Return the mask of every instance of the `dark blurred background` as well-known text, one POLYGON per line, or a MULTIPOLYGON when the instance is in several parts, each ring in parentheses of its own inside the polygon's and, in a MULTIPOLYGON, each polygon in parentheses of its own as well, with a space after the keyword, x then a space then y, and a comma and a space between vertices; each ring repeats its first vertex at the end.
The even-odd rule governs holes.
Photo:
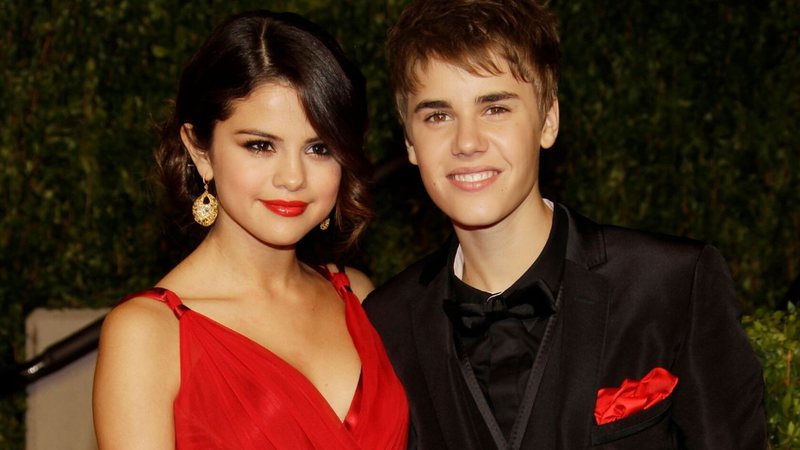
MULTIPOLYGON (((360 65, 368 81, 371 124, 367 150, 376 167, 376 220, 351 263, 369 272, 378 284, 439 245, 449 234, 449 224, 427 199, 415 168, 404 161, 405 151, 386 80, 382 44, 405 0, 122 1, 82 1, 0 0, 0 370, 24 360, 24 319, 34 308, 108 307, 124 294, 150 286, 192 248, 195 233, 166 221, 161 193, 151 174, 157 123, 165 117, 181 68, 217 22, 233 12, 261 8, 299 12, 326 27, 360 65)), ((770 376, 775 372, 774 408, 770 411, 773 443, 800 442, 799 335, 795 312, 786 310, 790 283, 800 274, 800 92, 800 1, 639 1, 571 0, 550 2, 560 19, 563 60, 560 88, 561 128, 557 145, 543 154, 543 190, 549 198, 567 203, 595 220, 710 241, 726 255, 748 317, 746 324, 770 376)), ((0 399, 0 448, 23 448, 23 394, 0 399)))

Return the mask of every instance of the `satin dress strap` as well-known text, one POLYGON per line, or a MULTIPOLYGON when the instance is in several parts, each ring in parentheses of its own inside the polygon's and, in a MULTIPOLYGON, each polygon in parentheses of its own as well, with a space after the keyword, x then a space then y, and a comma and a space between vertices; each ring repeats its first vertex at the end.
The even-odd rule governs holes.
MULTIPOLYGON (((330 282, 333 286, 342 300, 347 304, 348 296, 355 297, 350 286, 349 279, 346 274, 343 266, 337 265, 337 272, 330 272, 326 266, 313 266, 313 268, 330 282)), ((361 409, 361 405, 363 393, 363 370, 359 377, 358 383, 347 414, 343 422, 348 431, 355 429, 358 423, 359 413, 361 409)))
POLYGON ((358 389, 353 400, 353 405, 345 421, 346 426, 352 430, 362 449, 406 449, 408 440, 409 414, 405 392, 396 375, 386 355, 381 339, 367 318, 360 301, 351 288, 349 279, 342 266, 337 265, 337 272, 331 272, 324 266, 314 267, 317 271, 327 278, 345 303, 347 326, 362 362, 362 371, 359 385, 363 385, 363 389, 358 389), (365 423, 356 427, 356 422, 348 423, 355 419, 365 423))
POLYGON ((155 287, 150 289, 138 292, 128 295, 119 302, 122 303, 136 297, 144 297, 156 300, 166 304, 173 312, 178 320, 190 309, 184 305, 176 294, 170 290, 158 287, 155 287))
POLYGON ((343 266, 337 264, 337 272, 330 272, 327 267, 323 265, 324 266, 313 266, 315 270, 328 280, 329 280, 343 301, 347 301, 349 296, 354 296, 353 292, 351 288, 349 279, 344 270, 343 266))

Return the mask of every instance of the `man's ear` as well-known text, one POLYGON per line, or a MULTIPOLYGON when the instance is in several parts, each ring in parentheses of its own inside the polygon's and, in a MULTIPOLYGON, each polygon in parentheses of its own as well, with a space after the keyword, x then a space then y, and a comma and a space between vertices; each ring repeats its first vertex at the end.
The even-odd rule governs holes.
POLYGON ((555 99, 545 115, 542 131, 541 130, 540 144, 542 148, 550 148, 555 143, 559 128, 559 119, 560 121, 558 99, 555 99))
POLYGON ((186 123, 181 126, 180 133, 181 140, 184 146, 188 151, 189 155, 203 180, 207 182, 214 178, 213 170, 208 151, 200 148, 196 143, 192 124, 186 123))
POLYGON ((409 162, 414 165, 418 165, 417 158, 414 146, 411 142, 407 136, 405 140, 406 147, 408 155, 409 162))

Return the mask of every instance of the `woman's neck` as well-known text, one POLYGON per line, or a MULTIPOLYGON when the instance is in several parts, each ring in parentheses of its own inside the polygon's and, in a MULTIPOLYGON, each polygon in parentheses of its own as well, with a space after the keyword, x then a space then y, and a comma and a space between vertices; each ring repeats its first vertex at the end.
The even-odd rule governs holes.
POLYGON ((222 221, 215 225, 196 249, 178 266, 186 276, 181 278, 193 283, 192 278, 200 284, 192 292, 212 297, 249 296, 256 294, 260 297, 270 293, 286 293, 308 276, 308 270, 299 262, 294 246, 280 247, 268 245, 246 232, 230 221, 222 221))

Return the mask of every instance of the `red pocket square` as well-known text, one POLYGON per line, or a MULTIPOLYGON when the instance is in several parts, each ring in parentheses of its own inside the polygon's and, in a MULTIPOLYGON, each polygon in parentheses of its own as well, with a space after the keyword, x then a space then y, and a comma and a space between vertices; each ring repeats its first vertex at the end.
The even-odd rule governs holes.
POLYGON ((669 396, 677 384, 678 378, 661 367, 655 367, 640 380, 625 379, 619 387, 603 388, 598 390, 594 415, 598 425, 609 423, 629 416, 635 413, 649 408, 669 396))

